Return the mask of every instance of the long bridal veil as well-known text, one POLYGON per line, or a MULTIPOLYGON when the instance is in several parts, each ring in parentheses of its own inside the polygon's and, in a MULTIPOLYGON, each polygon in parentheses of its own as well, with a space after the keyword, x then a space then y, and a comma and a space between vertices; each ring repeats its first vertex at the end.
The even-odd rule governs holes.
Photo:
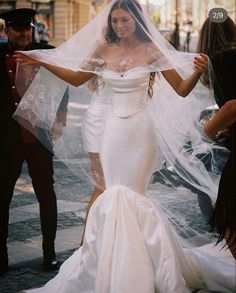
MULTIPOLYGON (((148 103, 148 110, 152 118, 159 150, 159 156, 147 193, 168 217, 183 241, 184 246, 196 246, 214 242, 214 238, 209 232, 207 221, 216 198, 220 174, 228 155, 228 151, 222 145, 209 140, 203 134, 203 125, 213 110, 215 103, 212 88, 213 82, 210 65, 207 73, 210 87, 205 87, 199 82, 191 93, 185 98, 179 97, 163 77, 162 71, 175 69, 184 79, 194 71, 193 60, 196 54, 178 52, 164 39, 150 19, 145 10, 140 8, 137 1, 129 0, 117 1, 113 0, 90 22, 68 40, 56 49, 48 50, 36 50, 23 53, 41 61, 70 69, 74 71, 83 71, 95 73, 95 77, 84 85, 78 88, 68 84, 49 72, 45 68, 31 65, 27 66, 18 64, 18 73, 17 86, 18 90, 23 97, 15 113, 15 119, 38 137, 46 145, 53 148, 54 155, 59 159, 72 171, 92 185, 97 183, 92 173, 88 153, 84 149, 83 136, 84 118, 89 110, 88 104, 102 96, 105 85, 102 77, 108 72, 113 73, 113 78, 131 79, 135 76, 156 72, 155 80, 150 88, 153 92, 152 98, 147 97, 148 103), (110 24, 116 20, 110 18, 110 11, 124 2, 136 23, 136 41, 130 43, 130 54, 117 53, 118 40, 110 24), (63 94, 69 88, 69 99, 67 119, 62 136, 56 140, 52 140, 49 133, 58 113, 63 94), (39 136, 39 128, 44 130, 47 138, 39 136)), ((105 112, 113 110, 108 106, 105 111, 97 112, 97 119, 105 119, 105 112), (100 112, 104 116, 98 118, 100 112)), ((106 94, 105 99, 111 101, 112 97, 106 94)))

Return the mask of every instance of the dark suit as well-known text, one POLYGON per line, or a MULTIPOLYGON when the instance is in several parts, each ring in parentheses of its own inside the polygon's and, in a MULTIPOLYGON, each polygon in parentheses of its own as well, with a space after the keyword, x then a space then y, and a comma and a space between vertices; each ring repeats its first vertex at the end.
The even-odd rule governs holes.
MULTIPOLYGON (((18 105, 12 97, 12 79, 9 79, 9 72, 6 59, 14 53, 9 48, 8 44, 0 44, 0 127, 1 139, 0 152, 1 170, 0 213, 0 262, 5 261, 2 256, 6 255, 7 248, 6 243, 8 236, 9 206, 13 195, 15 184, 21 173, 22 165, 24 161, 26 161, 34 190, 39 202, 41 226, 43 239, 43 245, 44 253, 49 254, 54 250, 54 243, 56 234, 57 222, 57 208, 56 197, 53 186, 54 182, 53 177, 53 153, 40 143, 38 139, 21 127, 12 117, 18 105)), ((68 100, 68 92, 66 91, 58 111, 66 113, 68 100)), ((52 46, 37 44, 32 44, 27 50, 40 49, 48 49, 53 48, 52 46)), ((12 74, 16 74, 10 70, 12 74)))

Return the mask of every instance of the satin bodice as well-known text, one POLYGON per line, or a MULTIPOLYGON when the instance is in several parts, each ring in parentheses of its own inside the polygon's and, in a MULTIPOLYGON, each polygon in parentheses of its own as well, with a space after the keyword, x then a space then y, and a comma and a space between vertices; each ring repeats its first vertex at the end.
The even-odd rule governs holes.
POLYGON ((118 78, 113 78, 109 75, 104 78, 106 89, 106 95, 110 97, 111 101, 112 111, 116 116, 121 117, 129 117, 145 108, 147 104, 147 97, 149 81, 149 74, 145 74, 135 78, 123 78, 120 74, 118 78))

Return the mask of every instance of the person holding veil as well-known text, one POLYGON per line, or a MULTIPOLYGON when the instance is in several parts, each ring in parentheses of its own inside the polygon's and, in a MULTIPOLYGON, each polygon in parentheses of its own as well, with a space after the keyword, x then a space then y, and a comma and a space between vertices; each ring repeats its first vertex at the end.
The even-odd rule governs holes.
MULTIPOLYGON (((226 136, 225 143, 230 151, 229 157, 222 172, 219 188, 217 200, 214 206, 214 209, 210 219, 210 223, 212 231, 219 235, 217 242, 218 243, 225 239, 228 247, 236 260, 236 218, 234 208, 236 203, 235 188, 236 160, 235 154, 236 147, 235 143, 236 127, 234 118, 235 114, 235 108, 236 88, 235 84, 236 68, 236 26, 233 20, 228 15, 224 22, 216 23, 207 18, 203 24, 200 31, 198 46, 198 50, 209 55, 215 75, 215 81, 213 85, 217 106, 221 109, 205 128, 208 135, 213 138, 218 131, 229 127, 228 135, 226 136), (215 38, 216 35, 220 37, 215 38)), ((203 81, 205 85, 209 84, 206 77, 203 81)))
MULTIPOLYGON (((194 248, 184 240, 185 232, 181 233, 183 227, 174 220, 175 215, 168 213, 168 209, 155 204, 146 194, 149 183, 153 172, 163 158, 188 182, 213 197, 216 193, 217 172, 207 170, 194 148, 187 151, 182 147, 187 135, 191 135, 192 145, 199 151, 200 147, 211 148, 202 141, 200 133, 193 121, 193 116, 208 105, 210 101, 205 98, 199 100, 194 96, 193 91, 202 73, 207 69, 208 58, 205 54, 192 55, 176 52, 171 45, 164 40, 136 0, 113 0, 87 25, 64 44, 52 52, 40 51, 27 53, 17 52, 16 58, 29 72, 36 65, 42 65, 38 73, 24 97, 15 114, 20 123, 45 124, 48 128, 54 115, 49 109, 50 102, 55 108, 55 103, 60 101, 59 96, 68 83, 78 87, 88 81, 92 82, 111 103, 101 134, 100 158, 105 184, 105 191, 95 200, 88 214, 83 244, 61 267, 58 275, 41 288, 30 290, 26 292, 64 292, 128 293, 132 292, 141 293, 176 293, 191 292, 200 288, 230 292, 234 292, 234 267, 232 256, 225 251, 216 251, 212 245, 194 248), (39 95, 38 108, 29 104, 32 89, 39 95), (57 90, 52 104, 47 94, 52 88, 57 90), (47 104, 46 108, 42 110, 43 104, 47 104), (96 37, 88 39, 91 34, 96 37)), ((176 203, 180 200, 175 187, 167 192, 174 192, 176 203)))

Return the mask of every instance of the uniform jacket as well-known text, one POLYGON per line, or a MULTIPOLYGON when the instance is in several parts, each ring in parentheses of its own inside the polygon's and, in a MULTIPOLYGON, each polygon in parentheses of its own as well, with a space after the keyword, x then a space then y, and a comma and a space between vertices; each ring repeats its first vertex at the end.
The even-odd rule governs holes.
MULTIPOLYGON (((9 148, 11 145, 21 141, 21 134, 18 123, 12 117, 12 116, 16 109, 17 105, 14 105, 11 98, 11 89, 10 84, 8 78, 7 69, 5 63, 6 54, 11 53, 12 55, 12 51, 10 51, 7 43, 3 43, 5 44, 0 44, 0 130, 1 138, 0 147, 4 147, 9 148)), ((58 114, 62 122, 65 123, 68 101, 68 88, 59 107, 58 114)), ((49 45, 39 44, 32 44, 27 50, 42 49, 52 49, 53 47, 49 45)))

